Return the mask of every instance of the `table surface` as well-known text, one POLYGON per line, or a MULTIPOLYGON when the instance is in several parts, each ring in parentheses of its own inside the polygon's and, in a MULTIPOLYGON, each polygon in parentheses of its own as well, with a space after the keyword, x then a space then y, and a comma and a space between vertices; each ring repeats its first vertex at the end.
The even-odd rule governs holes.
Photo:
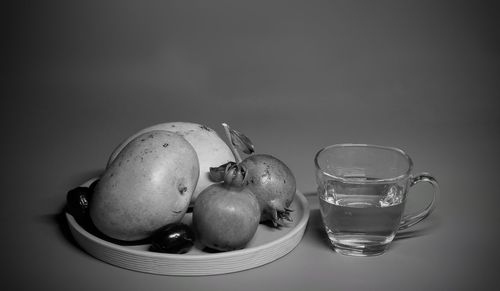
MULTIPOLYGON (((3 67, 8 79, 2 91, 2 200, 0 204, 2 284, 10 290, 405 290, 463 290, 494 288, 500 259, 497 248, 500 194, 495 185, 500 173, 500 98, 500 31, 498 5, 481 1, 335 1, 226 3, 215 1, 157 3, 122 1, 116 3, 22 2, 8 3, 6 46, 9 51, 3 67), (225 121, 254 140, 257 152, 273 154, 286 162, 295 174, 299 190, 306 194, 311 205, 310 219, 303 240, 291 253, 267 265, 240 272, 216 276, 186 277, 152 275, 119 268, 93 258, 75 244, 61 215, 67 190, 101 172, 111 151, 126 137, 145 126, 172 121, 188 121, 206 124, 223 134, 221 123, 225 121), (323 234, 315 190, 313 156, 325 145, 348 142, 388 145, 403 148, 414 160, 415 172, 428 171, 437 176, 442 192, 435 212, 422 223, 398 235, 388 252, 380 256, 364 258, 341 256, 330 249, 323 234)), ((430 199, 431 187, 420 184, 410 192, 407 211, 419 210, 430 199)))

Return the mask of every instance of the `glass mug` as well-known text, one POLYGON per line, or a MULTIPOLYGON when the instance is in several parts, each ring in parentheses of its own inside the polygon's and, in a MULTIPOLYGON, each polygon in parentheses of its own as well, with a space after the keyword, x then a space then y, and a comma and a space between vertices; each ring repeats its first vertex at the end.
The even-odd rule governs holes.
POLYGON ((370 256, 384 253, 394 238, 397 231, 413 226, 428 216, 435 207, 435 202, 439 193, 439 187, 435 178, 428 173, 412 174, 413 163, 410 157, 403 151, 396 148, 363 144, 340 144, 326 147, 320 150, 315 157, 316 176, 318 185, 318 194, 323 224, 333 247, 336 252, 347 255, 360 256, 370 256), (434 190, 432 201, 419 213, 405 216, 404 211, 408 191, 411 187, 420 182, 428 182, 433 186, 434 190))

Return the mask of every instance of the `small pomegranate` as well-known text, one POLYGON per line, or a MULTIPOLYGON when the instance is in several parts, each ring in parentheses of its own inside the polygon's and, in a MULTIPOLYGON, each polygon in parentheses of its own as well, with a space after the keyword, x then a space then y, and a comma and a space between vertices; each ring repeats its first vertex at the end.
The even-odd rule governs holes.
POLYGON ((259 204, 255 196, 247 188, 229 183, 225 183, 213 184, 202 191, 195 202, 193 210, 193 228, 196 236, 203 245, 212 249, 220 251, 227 251, 240 249, 244 248, 253 237, 258 228, 260 216, 260 211, 259 204))

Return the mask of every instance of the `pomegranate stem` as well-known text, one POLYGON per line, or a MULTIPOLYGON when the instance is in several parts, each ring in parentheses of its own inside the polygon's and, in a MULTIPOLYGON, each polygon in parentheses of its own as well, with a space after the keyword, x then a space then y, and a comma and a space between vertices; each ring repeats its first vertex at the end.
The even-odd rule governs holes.
POLYGON ((222 123, 222 125, 224 128, 226 136, 229 141, 229 144, 230 148, 234 155, 237 163, 241 163, 242 161, 241 157, 233 143, 230 131, 228 124, 224 123, 222 123))

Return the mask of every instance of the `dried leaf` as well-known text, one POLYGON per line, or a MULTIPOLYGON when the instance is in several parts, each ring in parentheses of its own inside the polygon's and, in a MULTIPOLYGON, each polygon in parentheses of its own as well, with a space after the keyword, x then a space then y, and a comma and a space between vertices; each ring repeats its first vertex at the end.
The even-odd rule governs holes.
POLYGON ((238 148, 238 149, 247 154, 253 154, 254 152, 254 146, 252 142, 247 136, 240 132, 231 128, 229 128, 231 137, 231 143, 238 148))

